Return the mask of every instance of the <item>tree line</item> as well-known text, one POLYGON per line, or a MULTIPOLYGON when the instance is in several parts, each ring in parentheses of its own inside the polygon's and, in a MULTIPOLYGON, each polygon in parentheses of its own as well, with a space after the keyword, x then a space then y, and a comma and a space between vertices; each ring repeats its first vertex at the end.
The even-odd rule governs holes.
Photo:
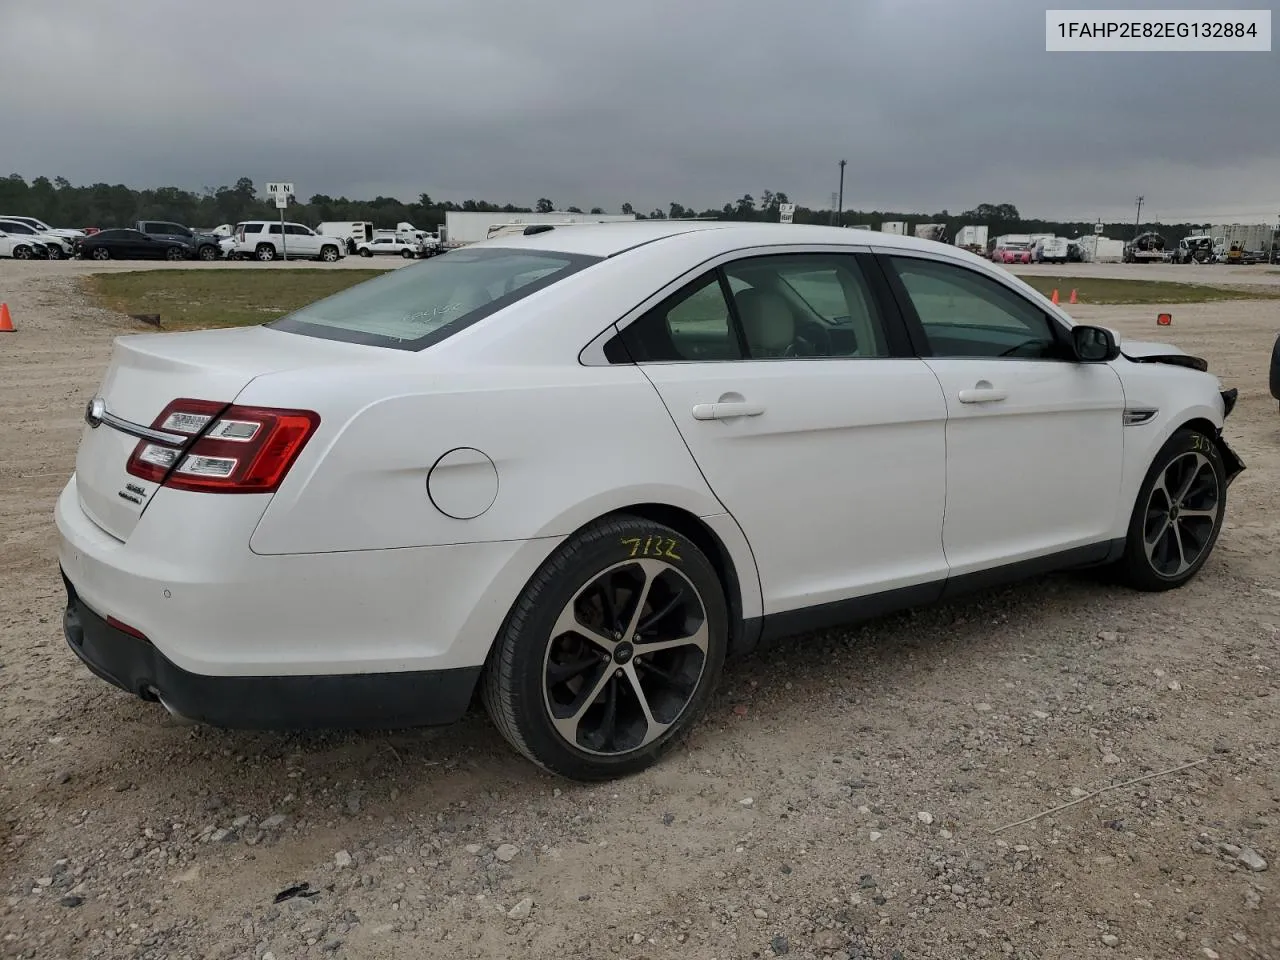
MULTIPOLYGON (((0 180, 0 212, 35 217, 56 227, 120 227, 145 219, 174 221, 199 229, 249 219, 274 219, 279 215, 274 203, 261 196, 253 180, 244 176, 230 186, 208 187, 198 193, 172 186, 138 190, 119 184, 72 185, 66 178, 38 176, 29 182, 17 173, 0 180)), ((532 207, 470 199, 461 202, 436 199, 424 192, 412 204, 384 195, 363 201, 319 194, 289 206, 286 218, 312 225, 326 221, 371 221, 378 227, 391 227, 404 220, 429 231, 439 227, 448 211, 492 212, 499 223, 504 215, 559 210, 548 197, 539 198, 532 207)), ((1014 204, 982 204, 954 215, 948 212, 844 210, 839 218, 834 210, 795 206, 793 222, 807 224, 869 225, 876 230, 882 222, 907 221, 909 232, 918 223, 943 223, 948 240, 965 224, 988 224, 991 238, 1007 233, 1049 233, 1070 237, 1094 233, 1093 221, 1056 221, 1023 217, 1014 204)), ((778 222, 781 205, 789 202, 786 192, 763 190, 758 198, 749 193, 718 208, 699 209, 676 202, 646 213, 625 202, 618 212, 646 219, 703 218, 721 220, 778 222)), ((1157 229, 1171 245, 1197 228, 1194 224, 1103 223, 1104 236, 1130 240, 1137 230, 1157 229)), ((566 212, 612 213, 598 206, 567 205, 566 212)))

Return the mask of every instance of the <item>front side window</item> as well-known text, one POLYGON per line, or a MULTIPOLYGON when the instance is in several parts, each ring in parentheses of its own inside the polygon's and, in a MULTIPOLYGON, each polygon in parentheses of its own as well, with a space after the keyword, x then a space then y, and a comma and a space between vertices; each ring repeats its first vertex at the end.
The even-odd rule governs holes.
POLYGON ((286 234, 291 236, 296 235, 311 235, 311 231, 303 226, 296 224, 286 224, 286 234))
POLYGON ((890 255, 888 260, 901 282, 922 326, 933 357, 959 358, 1057 359, 1060 355, 1053 321, 1036 305, 993 279, 967 268, 931 260, 890 255))
POLYGON ((539 250, 492 249, 460 249, 399 269, 347 289, 267 324, 274 329, 329 339, 409 350, 423 349, 513 303, 599 261, 598 257, 539 250))

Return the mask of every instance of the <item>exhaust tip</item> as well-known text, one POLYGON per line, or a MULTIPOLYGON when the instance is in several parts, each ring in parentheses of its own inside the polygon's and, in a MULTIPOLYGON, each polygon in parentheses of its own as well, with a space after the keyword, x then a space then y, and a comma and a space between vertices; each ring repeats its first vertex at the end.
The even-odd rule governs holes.
POLYGON ((196 725, 197 721, 184 715, 179 712, 168 702, 165 699, 159 690, 153 686, 148 686, 147 691, 148 695, 161 705, 175 722, 176 725, 185 726, 191 726, 196 725))

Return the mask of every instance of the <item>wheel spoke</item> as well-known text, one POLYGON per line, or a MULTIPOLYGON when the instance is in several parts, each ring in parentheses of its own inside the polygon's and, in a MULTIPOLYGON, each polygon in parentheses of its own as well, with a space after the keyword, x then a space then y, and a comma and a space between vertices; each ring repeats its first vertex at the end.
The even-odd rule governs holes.
POLYGON ((684 637, 678 637, 660 641, 644 642, 636 644, 636 650, 638 655, 648 656, 661 651, 692 646, 701 649, 705 654, 708 650, 709 638, 707 627, 704 621, 692 635, 684 637))
POLYGON ((551 663, 547 669, 547 681, 549 686, 555 686, 568 681, 577 677, 592 667, 599 666, 606 657, 602 655, 594 657, 587 657, 570 663, 551 663))
POLYGON ((656 579, 667 567, 663 562, 655 560, 647 559, 638 562, 645 578, 644 583, 634 600, 634 607, 630 612, 627 629, 623 633, 624 638, 635 638, 646 601, 656 579))
POLYGON ((578 728, 584 714, 596 700, 609 682, 614 678, 614 672, 607 668, 602 671, 600 676, 587 694, 578 701, 576 707, 570 715, 563 717, 552 716, 552 721, 562 735, 571 743, 578 743, 578 728))
POLYGON ((1179 520, 1185 520, 1190 519, 1199 520, 1203 519, 1216 520, 1218 513, 1216 505, 1212 508, 1206 509, 1196 509, 1184 508, 1179 511, 1179 520))
POLYGON ((617 643, 613 638, 581 623, 576 614, 576 597, 563 610, 552 629, 552 640, 565 634, 572 633, 590 641, 611 656, 617 643))
POLYGON ((1202 455, 1196 454, 1191 467, 1187 472, 1186 478, 1179 488, 1177 494, 1173 497, 1173 502, 1180 504, 1187 495, 1195 481, 1203 469, 1208 466, 1208 462, 1202 455))
POLYGON ((670 613, 684 602, 684 588, 678 588, 666 604, 660 609, 652 612, 642 622, 637 625, 636 633, 642 636, 648 633, 670 613))
POLYGON ((1182 572, 1188 568, 1191 564, 1187 561, 1182 539, 1180 525, 1176 523, 1171 525, 1172 538, 1177 547, 1178 564, 1174 575, 1182 572))
POLYGON ((604 715, 599 727, 594 733, 593 738, 597 749, 605 749, 614 744, 617 729, 619 689, 618 678, 610 672, 607 687, 604 715))
POLYGON ((662 723, 655 719, 650 705, 633 662, 626 665, 624 672, 639 703, 646 725, 646 730, 640 746, 644 746, 660 736, 669 728, 670 724, 662 723))

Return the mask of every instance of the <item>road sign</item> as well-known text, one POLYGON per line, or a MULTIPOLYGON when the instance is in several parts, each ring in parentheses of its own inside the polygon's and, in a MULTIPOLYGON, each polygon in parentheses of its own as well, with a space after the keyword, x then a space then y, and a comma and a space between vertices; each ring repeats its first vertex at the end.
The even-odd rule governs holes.
POLYGON ((266 186, 266 191, 269 196, 276 197, 293 195, 295 192, 293 183, 289 182, 269 182, 266 186))
POLYGON ((784 203, 779 205, 780 217, 780 222, 785 223, 792 223, 796 204, 792 203, 784 203))
POLYGON ((1103 225, 1100 221, 1094 224, 1094 231, 1095 235, 1101 235, 1103 231, 1103 225))
POLYGON ((275 204, 277 208, 284 209, 288 207, 289 195, 286 193, 279 193, 275 195, 275 204))

